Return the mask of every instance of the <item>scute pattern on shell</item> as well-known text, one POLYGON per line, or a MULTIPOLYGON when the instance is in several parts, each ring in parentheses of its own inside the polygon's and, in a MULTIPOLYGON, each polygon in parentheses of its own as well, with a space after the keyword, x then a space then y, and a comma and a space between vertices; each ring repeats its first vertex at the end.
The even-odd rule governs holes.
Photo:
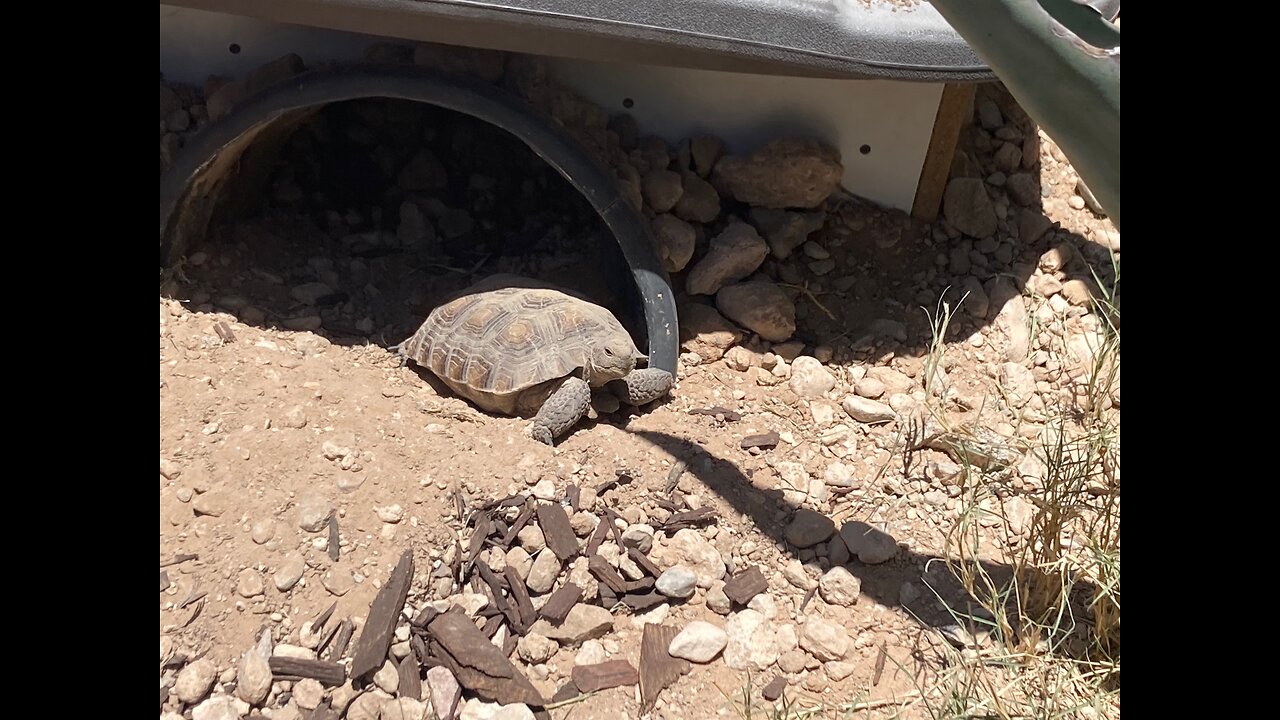
POLYGON ((465 294, 436 308, 403 347, 407 357, 430 370, 455 391, 489 411, 515 413, 515 396, 540 384, 579 373, 590 355, 592 339, 619 334, 630 337, 609 310, 550 288, 505 287, 484 292, 465 294))

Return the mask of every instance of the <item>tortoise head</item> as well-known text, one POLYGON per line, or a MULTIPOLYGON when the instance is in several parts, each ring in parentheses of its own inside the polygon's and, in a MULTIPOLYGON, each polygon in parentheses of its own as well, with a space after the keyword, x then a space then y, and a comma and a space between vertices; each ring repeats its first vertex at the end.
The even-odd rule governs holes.
POLYGON ((610 381, 622 378, 635 369, 637 361, 648 359, 637 348, 628 333, 609 333, 592 345, 585 379, 593 386, 598 387, 610 381))

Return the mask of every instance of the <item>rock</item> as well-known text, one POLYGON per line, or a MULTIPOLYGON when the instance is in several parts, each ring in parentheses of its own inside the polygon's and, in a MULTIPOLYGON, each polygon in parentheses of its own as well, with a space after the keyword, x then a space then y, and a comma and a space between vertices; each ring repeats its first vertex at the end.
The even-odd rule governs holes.
POLYGON ((652 548, 654 537, 654 527, 644 524, 633 524, 626 529, 622 534, 621 538, 623 546, 629 548, 634 548, 643 554, 647 555, 652 548))
POLYGON ((985 319, 988 315, 990 307, 990 301, 981 282, 977 277, 970 275, 962 280, 961 291, 963 299, 962 306, 970 316, 980 319, 985 319))
POLYGON ((405 200, 399 207, 399 223, 396 230, 397 239, 402 247, 413 247, 435 237, 435 231, 418 204, 410 200, 405 200))
POLYGON ((849 637, 841 626, 817 616, 809 615, 802 627, 799 639, 799 647, 803 649, 821 661, 834 661, 843 659, 847 654, 851 644, 849 637))
POLYGON ((887 389, 883 381, 874 377, 866 377, 856 382, 853 389, 856 395, 869 399, 875 399, 884 395, 887 389))
POLYGON ((801 356, 794 359, 791 365, 791 376, 789 380, 789 386, 792 391, 801 398, 814 399, 823 397, 827 391, 831 390, 836 385, 836 378, 815 358, 808 356, 801 356))
POLYGON ((261 573, 251 568, 246 568, 241 570, 238 576, 236 592, 242 597, 250 598, 262 595, 265 591, 265 584, 261 573))
POLYGON ((784 531, 784 536, 787 542, 798 548, 805 548, 810 547, 826 540, 831 536, 835 529, 833 521, 825 515, 802 507, 796 513, 791 522, 784 531))
POLYGON ((520 703, 505 705, 500 705, 496 703, 486 703, 474 698, 467 701, 463 706, 459 715, 459 720, 534 720, 535 716, 528 706, 520 703))
POLYGON ((197 496, 194 500, 192 507, 195 514, 215 517, 219 517, 228 511, 229 504, 228 499, 222 490, 218 489, 197 496))
POLYGON ((306 532, 319 532, 327 527, 329 517, 333 510, 332 504, 324 495, 314 490, 310 490, 304 493, 299 500, 297 509, 299 527, 306 532))
POLYGON ((692 222, 705 223, 713 222, 719 216, 721 207, 719 195, 714 187, 705 180, 691 173, 687 173, 682 176, 683 192, 674 208, 674 214, 681 219, 692 222))
POLYGON ((400 188, 407 191, 430 192, 442 189, 448 182, 447 170, 438 158, 428 148, 422 148, 403 168, 398 175, 397 182, 400 188))
POLYGON ((679 331, 682 349, 697 353, 704 361, 712 362, 724 356, 725 352, 741 340, 742 334, 740 330, 726 319, 713 307, 689 301, 679 308, 679 331))
POLYGON ((556 642, 536 633, 530 633, 519 639, 516 649, 517 653, 521 660, 531 664, 543 663, 551 659, 560 648, 556 642))
POLYGON ((685 598, 692 596, 698 580, 697 574, 689 568, 681 565, 676 565, 664 571, 657 579, 655 586, 657 591, 668 597, 685 598))
POLYGON ((290 296, 294 299, 306 305, 314 305, 324 298, 334 294, 334 289, 327 284, 322 282, 311 282, 295 286, 290 290, 290 296))
POLYGON ((858 602, 861 589, 860 580, 842 566, 837 565, 828 570, 819 581, 819 593, 823 600, 830 604, 846 607, 851 607, 858 602))
POLYGON ((392 524, 399 523, 403 517, 403 509, 398 503, 386 506, 375 508, 375 512, 379 520, 385 523, 392 524))
POLYGON ((651 228, 657 247, 659 257, 665 270, 671 273, 678 272, 684 269, 692 258, 696 245, 696 231, 690 224, 672 214, 661 214, 651 220, 651 228))
POLYGON ((319 681, 311 678, 306 678, 295 683, 292 691, 293 697, 300 708, 307 710, 314 710, 323 699, 324 689, 319 681))
POLYGON ((986 191, 984 181, 978 178, 953 178, 948 184, 944 192, 943 205, 943 213, 945 218, 954 228, 967 235, 979 238, 991 235, 996 232, 998 220, 994 208, 986 191))
POLYGON ((399 675, 396 665, 389 659, 373 674, 373 681, 375 685, 389 694, 394 696, 399 686, 399 675))
POLYGON ((746 609, 732 615, 728 619, 724 630, 727 640, 724 655, 725 664, 732 669, 741 670, 765 670, 777 661, 779 653, 776 632, 771 623, 760 613, 754 610, 746 609))
POLYGON ((306 566, 304 559, 299 554, 290 554, 280 561, 273 576, 274 583, 279 591, 284 592, 296 585, 305 572, 306 566))
POLYGON ((732 608, 732 602, 725 592, 725 585, 724 581, 718 580, 713 583, 706 593, 705 600, 707 607, 714 612, 721 615, 728 615, 732 608))
POLYGON ((562 565, 558 557, 548 548, 544 548, 537 556, 531 566, 526 582, 529 589, 535 593, 547 593, 552 589, 562 569, 562 565))
POLYGON ((271 689, 273 678, 273 674, 265 657, 255 650, 250 650, 241 656, 237 676, 236 695, 241 699, 251 705, 261 705, 266 699, 271 689))
POLYGON ((792 212, 767 208, 756 207, 751 210, 750 218, 768 244, 770 250, 775 257, 782 259, 788 258, 796 248, 804 245, 810 235, 821 228, 825 223, 826 215, 825 211, 802 212, 792 212))
POLYGON ((919 590, 910 582, 903 582, 899 589, 899 603, 904 606, 908 605, 918 599, 920 595, 919 590))
POLYGON ((779 669, 786 673, 793 674, 797 674, 803 671, 810 660, 809 656, 803 651, 797 648, 786 651, 781 654, 777 662, 779 669))
POLYGON ((212 661, 206 658, 202 658, 185 666, 178 674, 173 689, 174 695, 182 702, 186 704, 193 704, 204 698, 212 688, 217 676, 217 670, 212 661))
POLYGON ((693 266, 686 279, 686 291, 692 295, 713 295, 727 284, 745 278, 757 269, 768 254, 768 247, 752 226, 741 222, 732 222, 718 235, 712 239, 707 254, 693 266))
POLYGON ((823 669, 827 676, 833 681, 838 682, 843 680, 853 674, 857 666, 853 663, 845 661, 831 661, 823 664, 823 669))
POLYGON ((838 533, 828 541, 827 552, 828 562, 832 567, 844 565, 848 563, 851 557, 847 547, 838 533))
POLYGON ((787 581, 796 588, 806 592, 817 584, 810 577, 805 569, 804 564, 799 560, 793 558, 784 564, 782 570, 782 574, 787 581))
POLYGON ((842 403, 842 407, 848 415, 854 419, 864 423, 879 423, 892 421, 897 419, 897 414, 889 405, 862 397, 853 395, 845 397, 842 403))
POLYGON ((715 164, 723 154, 724 150, 723 142, 717 137, 706 135, 699 135, 691 138, 690 143, 690 153, 694 170, 700 176, 705 178, 711 173, 715 164))
POLYGON ((1029 245, 1038 241, 1054 223, 1042 213, 1029 208, 1020 210, 1018 218, 1019 240, 1023 245, 1029 245))
POLYGON ((997 104, 989 98, 985 97, 980 97, 975 102, 975 110, 981 125, 984 129, 991 131, 997 130, 1004 125, 1004 120, 997 104))
POLYGON ((1086 307, 1092 304, 1095 293, 1086 281, 1079 279, 1071 279, 1063 282, 1061 293, 1064 298, 1072 305, 1086 307))
POLYGON ((346 720, 378 720, 383 706, 389 699, 386 695, 379 691, 369 691, 358 696, 349 705, 346 716, 346 720))
POLYGON ((607 655, 603 645, 597 639, 591 639, 582 643, 581 647, 575 656, 574 665, 597 665, 606 661, 607 655))
POLYGON ((993 157, 994 162, 997 168, 1007 173, 1012 172, 1020 168, 1022 157, 1022 151, 1017 145, 1010 143, 1002 143, 995 153, 993 157))
POLYGON ((1026 405, 1036 393, 1036 381, 1031 371, 1019 363, 1009 363, 1000 365, 1000 379, 1004 394, 1011 407, 1020 408, 1026 405))
POLYGON ((687 528, 678 531, 667 544, 665 550, 666 557, 670 559, 672 565, 681 565, 693 571, 697 577, 697 586, 709 589, 712 582, 723 578, 726 568, 720 553, 713 543, 703 537, 697 530, 687 528))
POLYGON ((202 702, 192 709, 192 720, 240 720, 249 708, 245 706, 242 713, 240 705, 244 701, 239 701, 231 696, 223 695, 215 695, 202 702))
POLYGON ((823 481, 828 485, 835 487, 846 488, 855 487, 857 483, 854 467, 840 462, 833 462, 824 470, 823 477, 823 481))
POLYGON ((779 139, 768 143, 748 156, 728 156, 720 159, 712 174, 713 182, 719 187, 724 187, 737 200, 750 205, 771 208, 813 208, 825 201, 837 187, 843 174, 838 151, 815 140, 807 139, 779 139))
POLYGON ((564 645, 575 646, 586 640, 601 637, 612 629, 613 617, 607 609, 594 605, 579 603, 570 610, 563 623, 558 626, 553 626, 544 619, 537 620, 530 631, 539 633, 564 645))
POLYGON ((1030 350, 1030 337, 1025 302, 1020 292, 1010 279, 1002 277, 991 280, 987 293, 991 301, 991 306, 997 310, 995 321, 997 326, 1006 337, 1006 345, 1005 360, 1013 362, 1022 362, 1028 358, 1030 350))
POLYGON ((531 491, 535 498, 549 502, 557 500, 558 496, 554 482, 548 478, 544 478, 535 484, 531 491))
POLYGON ((683 193, 682 179, 679 173, 664 169, 653 169, 643 175, 641 184, 644 200, 655 213, 665 213, 674 208, 683 193))
POLYGON ((464 592, 460 592, 448 598, 447 602, 449 605, 458 607, 469 617, 475 618, 489 603, 488 596, 482 593, 464 592))
POLYGON ((1010 175, 1006 180, 1004 187, 1010 198, 1019 205, 1025 207, 1034 207, 1040 203, 1041 197, 1037 179, 1030 173, 1022 172, 1010 175))
POLYGON ((716 306, 725 316, 771 342, 782 342, 790 338, 796 331, 796 312, 794 304, 784 291, 772 282, 753 281, 723 287, 716 295, 716 306))
POLYGON ((251 538, 254 543, 261 545, 270 541, 275 536, 275 524, 272 519, 268 518, 254 522, 251 528, 251 538))
POLYGON ((425 720, 429 705, 423 701, 407 697, 400 697, 384 703, 381 710, 380 720, 425 720))
POLYGON ((431 705, 439 720, 451 720, 456 712, 461 696, 461 689, 453 675, 447 668, 438 666, 427 669, 426 677, 431 705))
POLYGON ((161 82, 159 85, 159 119, 163 120, 168 116, 177 110, 182 109, 181 101, 175 92, 170 88, 161 82))
POLYGON ((506 552, 505 557, 505 564, 513 568, 517 576, 526 582, 533 563, 532 557, 521 547, 516 546, 506 552))
POLYGON ((343 596, 355 586, 355 580, 351 568, 345 563, 336 563, 321 576, 321 583, 327 591, 336 596, 343 596))
POLYGON ((671 642, 669 652, 672 656, 689 660, 698 663, 709 663, 724 650, 728 642, 728 635, 724 630, 710 623, 702 621, 692 621, 671 642))
POLYGON ((877 564, 885 562, 896 556, 898 549, 896 540, 886 532, 876 529, 864 522, 858 521, 850 521, 841 526, 840 535, 851 554, 865 564, 877 564))
POLYGON ((544 534, 540 528, 534 525, 530 524, 521 529, 517 535, 517 539, 521 547, 531 554, 536 553, 542 550, 546 547, 546 543, 544 534))

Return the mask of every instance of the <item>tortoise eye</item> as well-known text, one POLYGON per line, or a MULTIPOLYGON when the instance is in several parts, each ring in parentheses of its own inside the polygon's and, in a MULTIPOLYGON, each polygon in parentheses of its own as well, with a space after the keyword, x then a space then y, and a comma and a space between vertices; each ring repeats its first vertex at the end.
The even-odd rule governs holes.
POLYGON ((614 354, 612 350, 610 348, 607 347, 603 349, 606 356, 612 357, 614 354))

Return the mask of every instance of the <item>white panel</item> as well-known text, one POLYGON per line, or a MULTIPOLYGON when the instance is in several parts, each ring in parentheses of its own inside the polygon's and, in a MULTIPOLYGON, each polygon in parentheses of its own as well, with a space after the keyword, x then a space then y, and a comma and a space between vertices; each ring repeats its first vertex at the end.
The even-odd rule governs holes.
MULTIPOLYGON (((851 192, 889 206, 910 211, 943 86, 937 84, 782 77, 555 59, 551 66, 563 82, 611 113, 631 112, 644 132, 676 140, 701 132, 721 136, 733 152, 747 152, 765 141, 788 134, 821 138, 839 149, 845 166, 844 187, 851 192), (629 110, 622 102, 632 100, 629 110)), ((240 77, 287 52, 297 52, 306 62, 359 60, 374 37, 345 32, 265 22, 248 18, 160 5, 160 69, 169 80, 201 86, 209 74, 240 77), (234 55, 229 49, 234 42, 240 51, 234 55)))

